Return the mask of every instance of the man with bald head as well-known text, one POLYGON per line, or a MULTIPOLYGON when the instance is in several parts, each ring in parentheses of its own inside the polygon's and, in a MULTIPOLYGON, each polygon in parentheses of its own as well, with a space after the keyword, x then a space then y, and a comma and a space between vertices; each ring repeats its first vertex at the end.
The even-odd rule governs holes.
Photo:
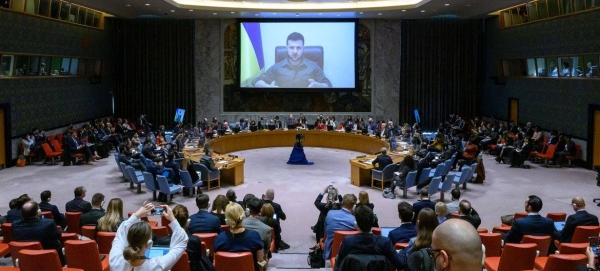
POLYGON ((583 198, 579 197, 574 197, 571 202, 573 209, 576 213, 568 217, 566 221, 565 225, 563 229, 560 233, 560 237, 559 239, 561 243, 565 242, 568 243, 570 242, 576 227, 579 226, 595 226, 599 225, 598 221, 598 217, 592 214, 588 213, 585 209, 585 202, 583 198))
POLYGON ((40 218, 40 212, 38 203, 34 201, 28 201, 23 205, 22 210, 23 219, 12 222, 12 235, 14 241, 39 241, 44 249, 55 249, 57 252, 63 266, 65 265, 65 259, 62 253, 61 232, 57 227, 53 219, 44 219, 40 218))
POLYGON ((433 258, 435 263, 435 270, 443 271, 481 271, 483 255, 481 239, 475 228, 469 223, 463 220, 457 219, 450 219, 439 225, 433 232, 430 254, 433 258))
MULTIPOLYGON (((276 218, 279 223, 279 220, 286 220, 286 215, 283 211, 281 206, 277 203, 273 202, 275 195, 275 193, 273 189, 268 189, 264 195, 263 194, 262 199, 261 206, 265 204, 266 203, 270 203, 274 209, 275 215, 276 213, 276 218)), ((289 249, 290 247, 287 243, 282 240, 280 242, 280 248, 283 249, 289 249)))

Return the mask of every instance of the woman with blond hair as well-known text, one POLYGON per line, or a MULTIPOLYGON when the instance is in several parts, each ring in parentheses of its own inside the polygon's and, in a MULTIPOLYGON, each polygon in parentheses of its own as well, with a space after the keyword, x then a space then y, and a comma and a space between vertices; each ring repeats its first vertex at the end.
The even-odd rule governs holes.
POLYGON ((150 224, 139 219, 148 216, 155 207, 152 203, 144 205, 127 220, 120 225, 117 231, 109 256, 110 271, 163 271, 170 270, 183 254, 187 245, 188 237, 185 231, 177 221, 170 207, 165 204, 156 208, 164 208, 163 216, 170 221, 169 225, 172 230, 172 232, 169 252, 165 255, 151 258, 146 257, 146 251, 152 247, 152 230, 150 224))
POLYGON ((123 201, 119 198, 112 198, 109 202, 105 215, 99 219, 96 227, 97 231, 110 232, 116 232, 121 224, 124 220, 123 213, 123 201))
POLYGON ((260 211, 261 216, 259 219, 264 223, 272 228, 273 228, 274 233, 275 247, 275 252, 278 252, 281 248, 280 249, 281 239, 281 229, 279 221, 275 218, 274 217, 275 212, 273 206, 269 203, 264 203, 260 211))
POLYGON ((259 233, 253 230, 245 229, 242 224, 242 222, 245 217, 245 211, 238 203, 230 203, 226 208, 225 213, 229 230, 221 232, 216 238, 214 244, 214 249, 215 253, 220 251, 233 252, 251 252, 254 259, 254 267, 255 271, 261 270, 256 259, 264 259, 263 242, 259 233))

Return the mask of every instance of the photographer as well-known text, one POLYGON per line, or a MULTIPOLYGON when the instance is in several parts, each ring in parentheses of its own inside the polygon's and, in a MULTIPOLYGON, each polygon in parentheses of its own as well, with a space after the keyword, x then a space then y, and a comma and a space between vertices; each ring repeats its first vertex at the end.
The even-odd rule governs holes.
POLYGON ((319 243, 320 239, 324 237, 324 227, 325 219, 327 215, 330 210, 337 210, 341 209, 341 205, 342 197, 338 192, 337 188, 336 188, 329 184, 317 197, 314 203, 316 207, 320 212, 317 223, 312 227, 313 231, 316 235, 316 242, 319 243), (327 195, 327 199, 326 203, 321 202, 325 195, 327 195))

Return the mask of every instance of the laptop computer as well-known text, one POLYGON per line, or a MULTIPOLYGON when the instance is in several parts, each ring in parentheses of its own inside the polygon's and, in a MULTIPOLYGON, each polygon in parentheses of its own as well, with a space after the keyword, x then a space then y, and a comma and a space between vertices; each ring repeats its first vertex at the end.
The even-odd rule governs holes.
POLYGON ((559 230, 559 232, 563 230, 564 227, 566 222, 554 222, 555 227, 558 232, 559 230))
POLYGON ((389 233, 393 230, 397 228, 393 227, 380 227, 381 231, 381 236, 388 237, 389 233))
POLYGON ((167 254, 168 253, 170 248, 168 247, 167 247, 154 246, 147 250, 146 251, 145 256, 148 258, 153 258, 162 256, 167 254))

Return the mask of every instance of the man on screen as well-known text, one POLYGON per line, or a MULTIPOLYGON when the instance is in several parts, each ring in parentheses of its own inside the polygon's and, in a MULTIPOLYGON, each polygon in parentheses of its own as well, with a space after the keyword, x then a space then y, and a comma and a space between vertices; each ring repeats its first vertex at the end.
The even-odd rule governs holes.
POLYGON ((331 83, 317 63, 303 57, 304 41, 303 35, 294 31, 288 36, 286 41, 288 54, 287 58, 273 65, 263 74, 256 79, 255 78, 254 87, 262 87, 305 88, 332 88, 331 83))

